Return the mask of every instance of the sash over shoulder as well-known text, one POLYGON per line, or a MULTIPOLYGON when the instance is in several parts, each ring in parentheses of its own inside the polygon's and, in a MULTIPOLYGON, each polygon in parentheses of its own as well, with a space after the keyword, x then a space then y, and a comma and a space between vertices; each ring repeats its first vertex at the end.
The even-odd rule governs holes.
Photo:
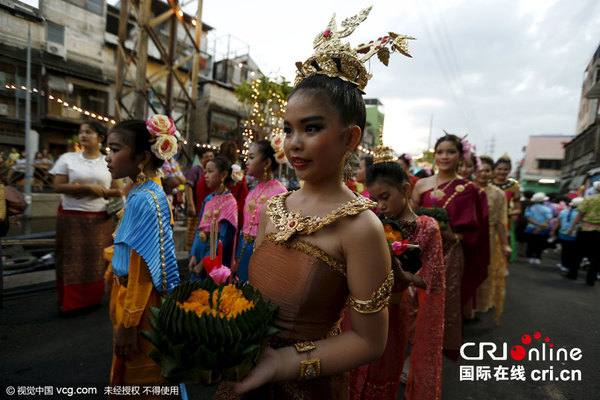
POLYGON ((167 199, 161 187, 153 181, 146 183, 137 191, 129 196, 123 218, 116 234, 114 254, 112 262, 115 275, 120 276, 128 275, 130 254, 131 249, 137 252, 144 260, 148 266, 154 286, 158 291, 163 292, 163 281, 161 255, 161 227, 159 223, 157 206, 160 207, 160 214, 162 222, 162 232, 166 279, 166 288, 169 293, 179 282, 179 277, 171 224, 170 207, 167 199))

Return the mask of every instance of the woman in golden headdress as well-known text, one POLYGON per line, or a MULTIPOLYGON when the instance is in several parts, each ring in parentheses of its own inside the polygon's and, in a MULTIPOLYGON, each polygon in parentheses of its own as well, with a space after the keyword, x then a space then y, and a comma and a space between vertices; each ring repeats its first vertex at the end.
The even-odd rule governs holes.
MULTIPOLYGON (((375 205, 372 201, 349 190, 342 181, 342 168, 359 143, 366 120, 366 111, 361 92, 369 76, 358 53, 343 46, 339 39, 351 33, 356 25, 366 18, 368 8, 358 16, 346 20, 344 31, 337 31, 334 22, 315 40, 316 54, 301 66, 294 90, 289 98, 284 121, 285 153, 304 185, 299 190, 274 196, 267 203, 263 210, 255 243, 255 250, 249 265, 249 282, 278 308, 273 324, 281 331, 271 341, 257 365, 243 381, 221 386, 216 398, 239 398, 234 394, 248 393, 248 397, 264 399, 347 399, 348 382, 345 371, 377 359, 385 349, 388 321, 387 305, 393 283, 388 248, 382 225, 370 208, 375 205), (347 300, 351 308, 352 330, 340 333, 340 324, 347 300)), ((372 55, 387 42, 400 48, 404 41, 386 37, 368 45, 372 55)))

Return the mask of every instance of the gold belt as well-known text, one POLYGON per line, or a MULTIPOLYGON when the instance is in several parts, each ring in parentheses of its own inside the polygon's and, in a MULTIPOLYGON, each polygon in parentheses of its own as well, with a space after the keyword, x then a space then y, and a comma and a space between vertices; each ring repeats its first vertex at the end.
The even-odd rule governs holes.
POLYGON ((248 244, 253 243, 255 240, 255 236, 249 235, 250 234, 245 234, 243 235, 245 243, 248 244))

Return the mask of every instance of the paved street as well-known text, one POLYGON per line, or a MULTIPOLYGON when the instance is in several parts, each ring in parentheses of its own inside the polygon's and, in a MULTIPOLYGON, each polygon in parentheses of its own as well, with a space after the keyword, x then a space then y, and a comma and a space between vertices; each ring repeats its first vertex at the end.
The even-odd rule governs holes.
MULTIPOLYGON (((593 287, 584 285, 581 271, 579 280, 574 282, 561 278, 554 254, 546 255, 542 265, 528 265, 521 260, 510 266, 505 312, 500 327, 494 327, 492 312, 482 315, 480 320, 465 326, 465 339, 474 342, 493 342, 500 347, 504 341, 508 343, 508 352, 526 333, 533 337, 536 330, 542 334, 540 341, 548 336, 555 349, 579 347, 583 353, 580 361, 515 362, 509 356, 507 361, 492 361, 488 357, 481 361, 460 361, 456 364, 444 359, 443 399, 597 399, 600 392, 600 374, 597 368, 597 361, 600 357, 598 304, 600 299, 600 283, 593 287), (529 375, 533 369, 551 369, 557 374, 561 369, 581 370, 582 382, 532 381, 529 375), (495 381, 493 367, 498 366, 524 365, 526 372, 526 381, 509 381, 495 381), (491 370, 490 381, 459 381, 459 365, 489 366, 491 370)), ((68 318, 59 317, 56 311, 56 293, 51 287, 44 291, 5 298, 4 307, 0 312, 0 397, 9 398, 5 394, 6 386, 49 385, 97 386, 100 392, 108 380, 111 356, 111 327, 109 322, 107 301, 98 309, 85 314, 68 318)), ((190 389, 192 399, 210 399, 213 389, 197 387, 190 389)), ((88 396, 74 396, 70 398, 93 398, 88 396)), ((48 396, 28 396, 28 398, 43 398, 48 396)), ((476 352, 474 348, 469 351, 470 356, 476 352)))

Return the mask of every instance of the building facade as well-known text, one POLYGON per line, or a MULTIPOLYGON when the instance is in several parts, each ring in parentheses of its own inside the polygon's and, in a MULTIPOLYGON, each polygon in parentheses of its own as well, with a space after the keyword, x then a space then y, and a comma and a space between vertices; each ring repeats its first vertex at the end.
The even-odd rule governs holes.
MULTIPOLYGON (((15 0, 0 0, 0 151, 8 151, 12 146, 21 151, 25 144, 25 94, 28 89, 31 94, 31 113, 32 129, 39 133, 39 149, 47 148, 55 157, 69 150, 70 144, 77 140, 78 127, 84 121, 94 117, 109 126, 116 120, 115 99, 115 86, 117 71, 119 8, 108 4, 103 0, 43 0, 37 8, 15 0), (25 88, 28 30, 31 36, 31 88, 25 88)), ((258 68, 248 55, 230 57, 219 64, 209 49, 208 34, 213 28, 203 22, 200 46, 200 69, 198 75, 198 93, 188 146, 192 146, 194 142, 219 144, 226 139, 241 140, 241 124, 247 113, 235 97, 234 90, 242 81, 257 73, 258 68)), ((152 86, 145 94, 147 98, 146 114, 164 112, 165 85, 164 68, 158 47, 149 39, 146 75, 152 86)), ((180 103, 184 98, 175 84, 171 115, 175 121, 186 108, 180 103)), ((151 11, 153 19, 162 16, 170 7, 168 3, 152 0, 151 11)), ((161 41, 170 36, 168 19, 153 27, 154 33, 161 41)), ((128 67, 123 85, 127 88, 133 88, 135 76, 135 66, 133 62, 128 67)), ((184 46, 185 30, 178 28, 174 33, 178 47, 184 46)), ((175 74, 184 74, 191 70, 191 60, 176 67, 175 74)), ((136 42, 131 40, 125 43, 125 51, 130 55, 136 55, 136 42)), ((126 31, 133 33, 139 29, 131 12, 126 31)), ((195 47, 188 45, 179 51, 192 53, 195 47)), ((132 99, 123 98, 123 106, 131 106, 132 99)), ((189 22, 193 17, 185 14, 181 17, 189 22)))
POLYGON ((528 143, 525 149, 525 154, 523 163, 520 169, 520 182, 523 191, 528 190, 536 192, 552 193, 560 191, 561 185, 561 172, 564 155, 564 146, 574 137, 571 135, 535 135, 529 137, 528 143))
POLYGON ((584 185, 591 185, 591 180, 600 179, 600 110, 599 106, 600 90, 600 45, 590 60, 585 70, 575 137, 565 146, 565 156, 561 173, 564 183, 561 191, 580 189, 584 185))

